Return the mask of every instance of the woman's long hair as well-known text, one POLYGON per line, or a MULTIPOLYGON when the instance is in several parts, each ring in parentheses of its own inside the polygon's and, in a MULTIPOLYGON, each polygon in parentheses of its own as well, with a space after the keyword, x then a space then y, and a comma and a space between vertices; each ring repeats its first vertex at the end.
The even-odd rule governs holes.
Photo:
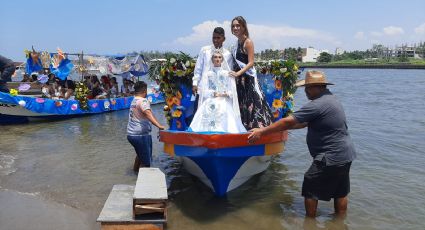
POLYGON ((238 21, 238 22, 244 30, 243 31, 244 35, 248 38, 249 38, 249 33, 246 20, 241 16, 238 16, 234 18, 231 22, 231 30, 233 35, 232 24, 233 26, 233 21, 238 21))

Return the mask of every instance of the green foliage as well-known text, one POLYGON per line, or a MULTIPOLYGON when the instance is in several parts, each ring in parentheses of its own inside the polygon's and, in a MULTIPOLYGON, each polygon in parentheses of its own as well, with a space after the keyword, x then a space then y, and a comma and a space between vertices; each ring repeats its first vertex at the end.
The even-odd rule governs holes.
POLYGON ((170 53, 165 54, 166 61, 159 61, 152 63, 149 68, 149 78, 154 81, 158 82, 160 86, 160 90, 167 95, 175 95, 179 90, 178 85, 182 84, 186 85, 190 87, 192 83, 193 72, 195 65, 194 59, 190 55, 181 52, 178 54, 170 53))
POLYGON ((180 99, 182 98, 182 94, 180 91, 180 86, 184 85, 191 88, 192 86, 192 80, 195 64, 194 60, 190 55, 180 52, 179 54, 169 53, 165 54, 165 61, 159 61, 151 63, 149 70, 149 75, 150 79, 156 81, 160 87, 160 91, 165 94, 167 106, 164 109, 166 118, 171 126, 172 117, 181 117, 180 104, 180 99))
POLYGON ((267 49, 265 50, 255 54, 255 58, 258 60, 269 60, 280 59, 282 58, 282 54, 280 50, 277 50, 267 49))
POLYGON ((332 55, 326 52, 322 52, 317 59, 318 62, 321 63, 328 63, 332 61, 332 55))
POLYGON ((79 106, 81 110, 87 111, 89 110, 88 103, 88 99, 87 97, 90 92, 90 91, 87 86, 84 82, 78 82, 76 83, 75 94, 75 99, 79 101, 79 106))

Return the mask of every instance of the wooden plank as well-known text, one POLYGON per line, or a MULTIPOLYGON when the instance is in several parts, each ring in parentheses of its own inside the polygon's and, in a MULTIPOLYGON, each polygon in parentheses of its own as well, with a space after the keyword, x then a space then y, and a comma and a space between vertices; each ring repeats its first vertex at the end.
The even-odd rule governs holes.
POLYGON ((140 168, 139 171, 137 180, 136 185, 133 196, 134 204, 155 203, 165 202, 168 200, 167 187, 165 178, 165 174, 157 168, 140 168))
POLYGON ((143 218, 133 219, 133 199, 134 190, 135 186, 129 185, 114 185, 112 190, 108 197, 100 214, 97 220, 103 224, 109 223, 114 224, 128 224, 128 225, 140 223, 161 224, 166 223, 166 215, 147 215, 143 218))
POLYGON ((166 205, 163 203, 156 203, 158 204, 140 205, 135 205, 134 210, 134 215, 138 215, 150 213, 164 213, 166 208, 166 205))

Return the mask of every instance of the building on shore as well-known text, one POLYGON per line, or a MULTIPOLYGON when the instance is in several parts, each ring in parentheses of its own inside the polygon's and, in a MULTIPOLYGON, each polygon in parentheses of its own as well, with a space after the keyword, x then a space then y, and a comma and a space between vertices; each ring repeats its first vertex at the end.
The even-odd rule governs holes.
POLYGON ((386 47, 382 45, 374 45, 372 49, 372 51, 376 54, 378 58, 397 58, 401 57, 412 58, 421 58, 420 52, 418 52, 418 47, 414 46, 410 46, 404 45, 400 46, 396 46, 393 48, 386 47))
POLYGON ((416 58, 420 58, 419 54, 416 53, 416 47, 410 46, 399 46, 401 47, 396 47, 394 51, 393 49, 393 56, 396 57, 401 57, 416 58))
POLYGON ((335 55, 341 55, 345 52, 344 51, 342 48, 338 47, 337 47, 335 51, 335 55))
POLYGON ((326 52, 324 53, 329 53, 329 51, 327 50, 318 50, 312 47, 307 47, 309 48, 303 48, 302 51, 302 62, 317 62, 317 58, 319 57, 321 53, 326 52))

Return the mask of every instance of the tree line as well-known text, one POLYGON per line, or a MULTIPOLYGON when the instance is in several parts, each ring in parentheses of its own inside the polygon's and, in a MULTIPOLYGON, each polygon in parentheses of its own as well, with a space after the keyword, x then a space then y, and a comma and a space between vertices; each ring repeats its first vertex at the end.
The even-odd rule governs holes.
MULTIPOLYGON (((348 60, 361 60, 374 59, 389 60, 394 58, 391 54, 391 50, 390 48, 380 44, 376 44, 370 49, 363 51, 356 50, 354 51, 346 51, 340 55, 325 53, 321 53, 317 60, 319 62, 325 62, 348 60)), ((261 51, 254 54, 255 61, 264 61, 280 59, 293 60, 298 62, 302 62, 303 52, 303 48, 299 47, 288 47, 283 50, 273 49, 266 49, 261 51)), ((154 51, 142 51, 138 52, 134 51, 127 54, 132 55, 140 54, 144 55, 145 59, 147 60, 164 58, 172 54, 172 52, 154 51)), ((415 51, 420 57, 425 58, 425 42, 421 42, 410 45, 410 47, 414 47, 415 51)), ((409 47, 406 43, 398 47, 402 50, 400 55, 397 56, 398 61, 404 61, 408 60, 406 53, 402 51, 409 47)))

